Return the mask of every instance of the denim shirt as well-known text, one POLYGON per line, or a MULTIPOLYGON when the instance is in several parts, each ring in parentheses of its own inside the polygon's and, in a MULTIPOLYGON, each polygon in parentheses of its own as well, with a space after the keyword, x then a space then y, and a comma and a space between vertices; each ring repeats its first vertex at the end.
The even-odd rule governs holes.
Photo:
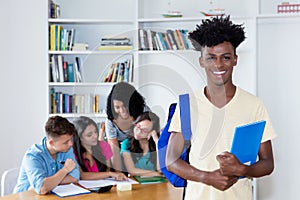
MULTIPOLYGON (((57 172, 65 166, 60 162, 64 162, 67 158, 71 158, 72 160, 76 162, 75 157, 73 153, 73 148, 71 148, 66 152, 59 152, 56 156, 56 160, 53 160, 46 146, 46 136, 42 140, 41 144, 35 144, 28 149, 23 158, 22 162, 22 166, 21 166, 17 184, 14 189, 14 193, 26 191, 32 188, 36 191, 36 193, 40 194, 40 190, 44 180, 47 177, 53 176, 57 172)), ((80 174, 78 164, 76 164, 76 168, 67 174, 79 180, 80 174)))

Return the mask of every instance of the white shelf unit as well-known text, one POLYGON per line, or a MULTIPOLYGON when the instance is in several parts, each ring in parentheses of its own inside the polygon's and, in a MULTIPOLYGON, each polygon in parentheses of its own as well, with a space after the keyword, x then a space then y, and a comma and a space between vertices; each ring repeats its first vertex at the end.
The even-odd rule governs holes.
MULTIPOLYGON (((48 81, 49 91, 49 105, 48 110, 49 116, 57 114, 70 118, 77 117, 81 115, 89 116, 97 120, 102 120, 106 117, 105 112, 106 102, 107 96, 112 86, 116 83, 103 83, 102 80, 111 64, 120 61, 124 61, 131 56, 135 57, 134 51, 116 50, 118 51, 108 50, 97 50, 102 37, 113 36, 126 36, 130 38, 135 46, 135 10, 134 6, 136 2, 132 0, 128 0, 120 2, 114 0, 107 2, 92 0, 83 1, 77 0, 70 2, 58 0, 53 1, 60 6, 60 17, 55 19, 51 18, 48 19, 48 25, 55 24, 60 25, 65 29, 75 29, 74 39, 74 43, 84 43, 88 44, 88 50, 80 51, 48 51, 49 64, 52 56, 57 56, 61 55, 66 62, 71 63, 75 63, 75 57, 79 57, 82 80, 82 82, 52 82, 48 81), (54 89, 56 92, 60 92, 72 95, 74 94, 81 95, 89 94, 94 95, 99 95, 99 112, 95 113, 93 112, 69 113, 51 113, 51 100, 50 91, 54 89), (123 8, 130 5, 128 9, 123 8)), ((51 73, 49 66, 49 74, 51 73)))

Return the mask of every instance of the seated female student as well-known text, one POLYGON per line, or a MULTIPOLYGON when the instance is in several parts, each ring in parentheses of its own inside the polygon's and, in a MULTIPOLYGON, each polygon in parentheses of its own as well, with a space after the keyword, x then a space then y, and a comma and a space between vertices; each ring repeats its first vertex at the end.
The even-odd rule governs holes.
POLYGON ((121 145, 121 154, 123 157, 125 166, 130 175, 135 176, 161 176, 159 164, 157 157, 157 143, 160 133, 159 117, 155 114, 148 111, 140 115, 133 124, 131 137, 123 141, 121 145))
POLYGON ((123 173, 115 172, 110 171, 110 160, 113 154, 109 144, 107 142, 98 140, 99 132, 97 124, 91 119, 87 117, 82 116, 74 121, 74 125, 77 131, 73 138, 73 147, 75 156, 80 167, 80 179, 85 180, 91 180, 102 179, 112 177, 118 180, 129 180, 123 173))
POLYGON ((122 165, 120 154, 120 145, 123 140, 127 138, 133 121, 141 114, 145 111, 151 110, 146 106, 144 98, 133 86, 125 82, 121 82, 114 85, 111 90, 107 98, 106 110, 107 116, 105 123, 105 134, 110 145, 113 151, 113 156, 112 160, 113 166, 116 171, 121 171, 125 168, 122 165))

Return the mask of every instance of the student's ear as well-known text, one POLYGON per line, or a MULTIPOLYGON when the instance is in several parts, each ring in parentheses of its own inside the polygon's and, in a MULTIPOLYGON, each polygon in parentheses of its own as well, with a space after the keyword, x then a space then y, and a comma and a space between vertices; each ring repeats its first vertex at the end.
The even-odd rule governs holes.
POLYGON ((203 62, 203 57, 201 55, 199 58, 200 67, 204 68, 203 65, 204 67, 203 62))
POLYGON ((52 147, 54 144, 54 140, 52 138, 48 138, 49 143, 52 147))
POLYGON ((235 55, 234 58, 234 66, 236 66, 237 65, 238 55, 235 55))

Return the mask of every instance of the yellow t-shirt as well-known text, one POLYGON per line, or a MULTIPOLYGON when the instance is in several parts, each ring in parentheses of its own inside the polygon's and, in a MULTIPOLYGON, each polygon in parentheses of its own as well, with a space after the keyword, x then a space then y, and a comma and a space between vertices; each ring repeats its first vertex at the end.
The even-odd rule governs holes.
MULTIPOLYGON (((191 146, 189 157, 190 164, 201 170, 208 171, 212 171, 219 168, 219 164, 216 159, 216 156, 222 152, 226 151, 230 151, 232 141, 235 127, 262 120, 266 120, 267 121, 263 135, 262 142, 270 140, 276 137, 276 134, 273 128, 266 110, 262 102, 255 96, 237 87, 235 94, 231 101, 222 108, 215 107, 204 95, 204 88, 200 91, 190 96, 191 124, 192 131, 191 146)), ((225 191, 218 190, 211 186, 206 185, 202 183, 192 181, 188 181, 188 185, 186 189, 186 200, 202 199, 209 200, 252 200, 252 193, 251 180, 247 178, 241 179, 229 189, 225 191)), ((177 106, 168 131, 175 132, 181 132, 180 118, 179 113, 179 106, 177 106)))

